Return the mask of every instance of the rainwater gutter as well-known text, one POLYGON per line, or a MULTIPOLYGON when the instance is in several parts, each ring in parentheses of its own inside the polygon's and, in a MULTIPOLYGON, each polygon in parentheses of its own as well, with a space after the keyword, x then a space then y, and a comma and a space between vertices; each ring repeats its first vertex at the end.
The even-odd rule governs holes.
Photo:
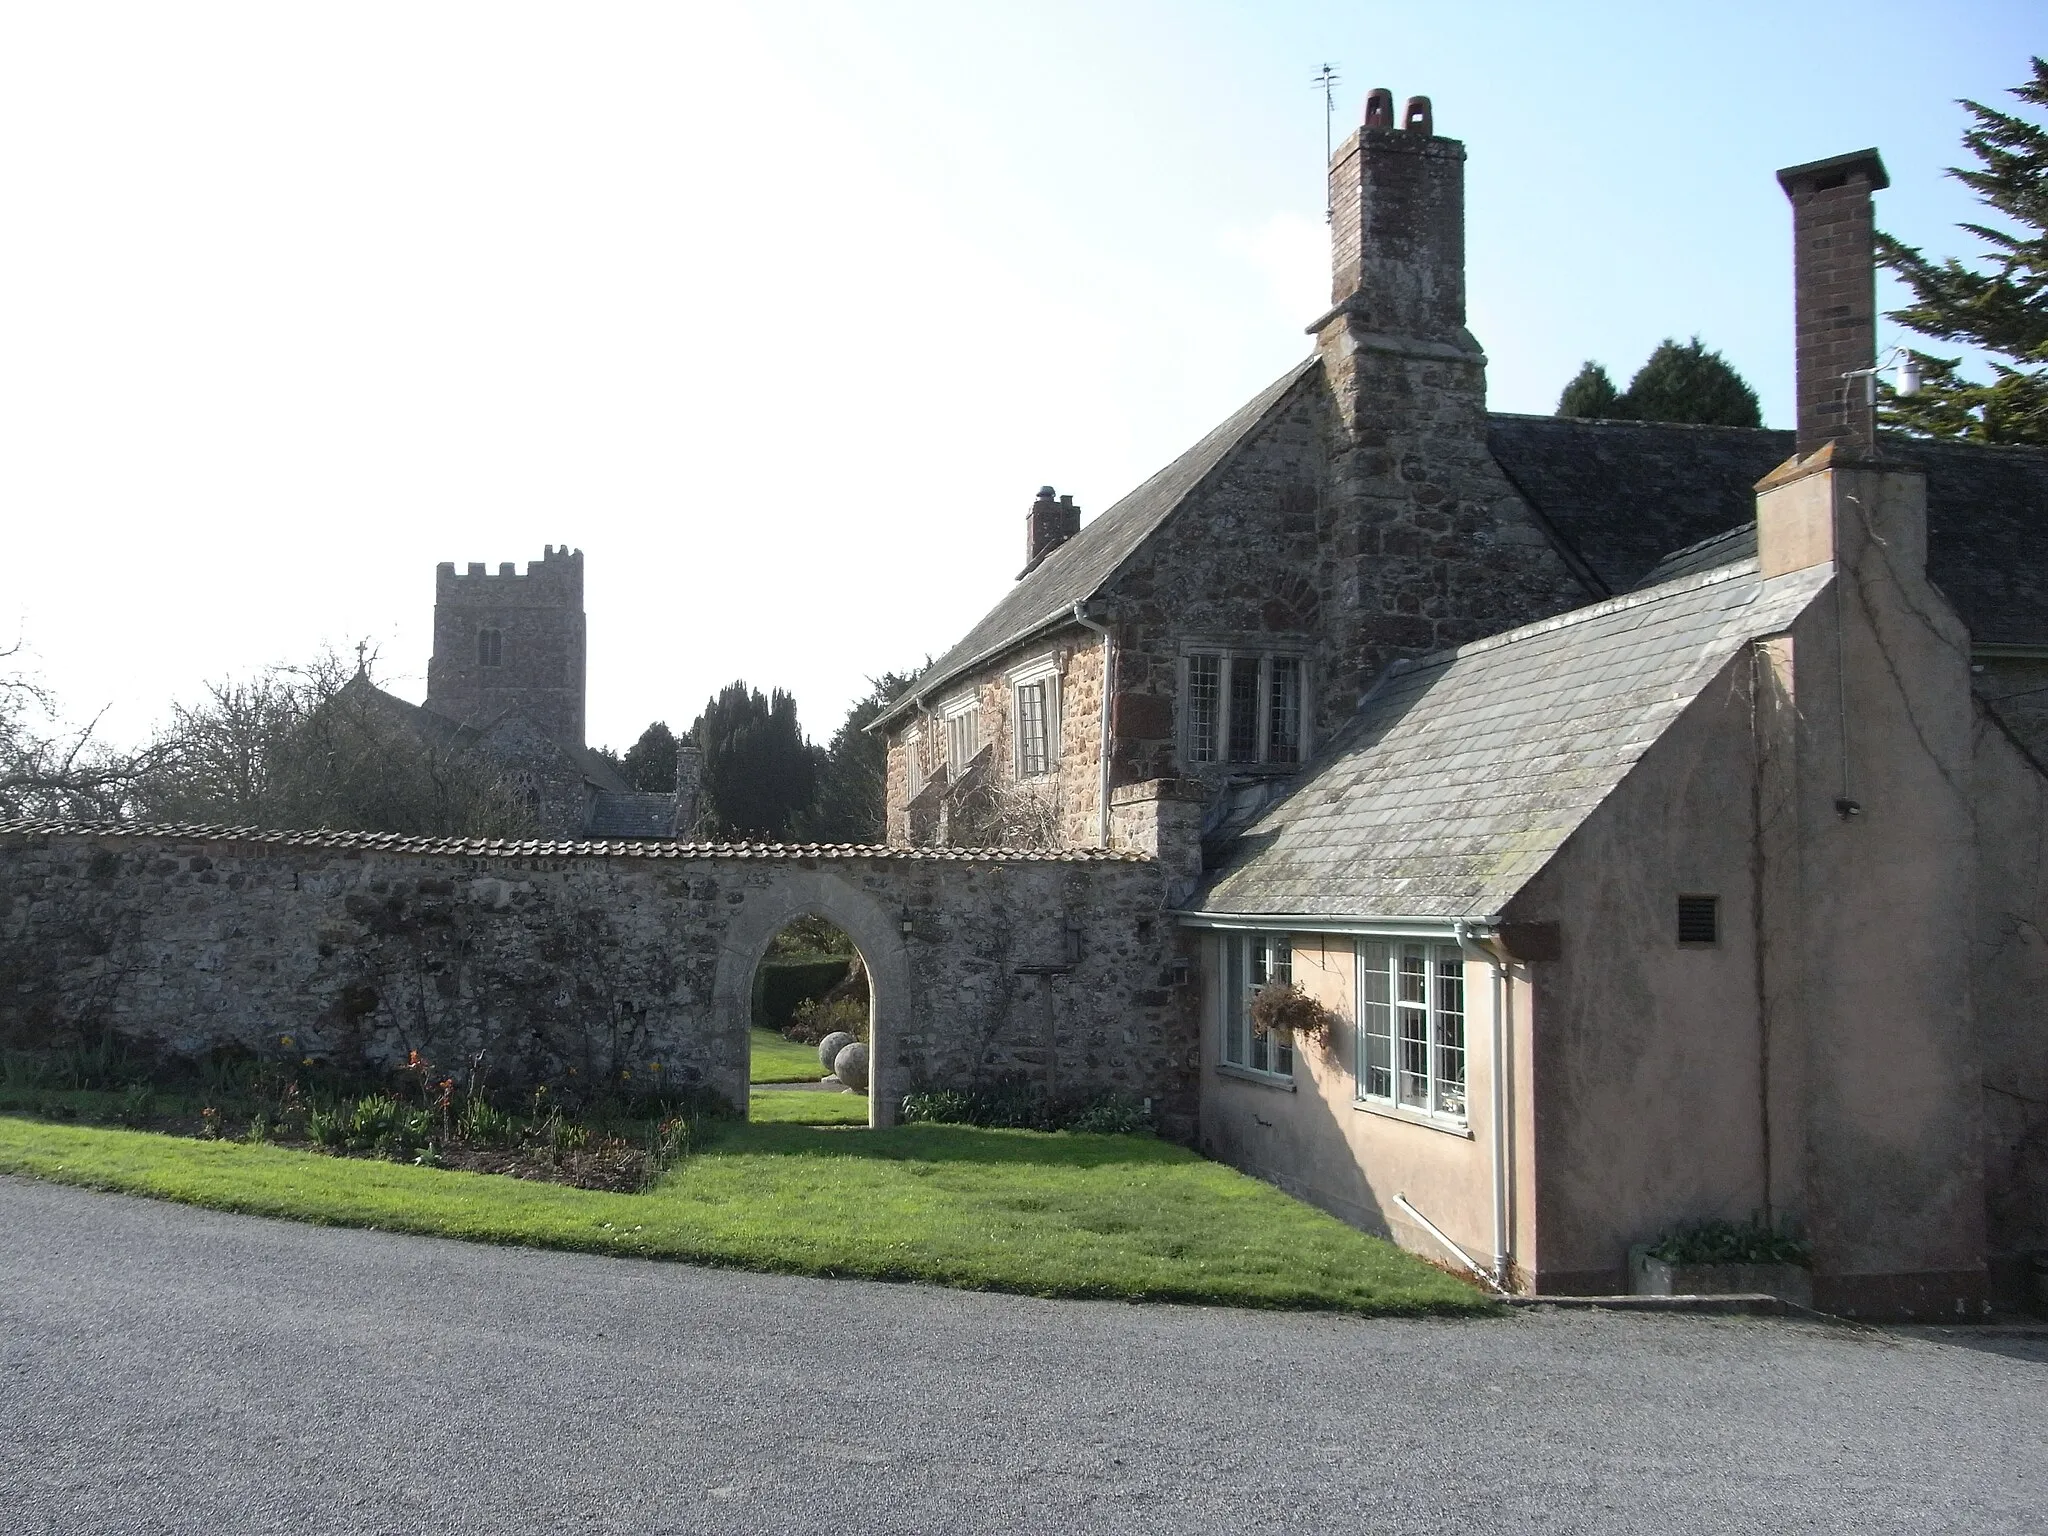
POLYGON ((1110 847, 1110 747, 1112 666, 1114 657, 1112 628, 1086 617, 1084 602, 1076 601, 1071 609, 1075 623, 1102 635, 1102 667, 1099 736, 1098 820, 1097 843, 1103 849, 1110 847))
POLYGON ((1452 929, 1462 952, 1489 963, 1493 979, 1490 1130, 1492 1174, 1493 1267, 1489 1282, 1504 1295, 1512 1261, 1512 1246, 1508 1202, 1512 1179, 1510 1136, 1508 1132, 1508 1045, 1512 1038, 1513 983, 1494 926, 1459 920, 1452 929))

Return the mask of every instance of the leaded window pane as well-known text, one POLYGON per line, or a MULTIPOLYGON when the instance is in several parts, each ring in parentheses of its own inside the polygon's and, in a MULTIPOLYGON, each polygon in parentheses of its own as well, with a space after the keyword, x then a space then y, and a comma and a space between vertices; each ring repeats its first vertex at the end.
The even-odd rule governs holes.
POLYGON ((1223 657, 1214 654, 1198 655, 1188 657, 1188 753, 1192 762, 1213 762, 1219 758, 1223 657))
POLYGON ((1255 762, 1259 760, 1260 729, 1259 704, 1260 665, 1254 658, 1235 658, 1228 670, 1229 712, 1229 760, 1233 762, 1255 762))
POLYGON ((1019 774, 1025 778, 1050 772, 1052 756, 1050 737, 1050 679, 1041 679, 1021 686, 1018 692, 1019 774))
POLYGON ((1294 658, 1274 658, 1270 664, 1270 700, 1267 739, 1267 761, 1277 763, 1296 763, 1300 758, 1302 705, 1301 662, 1294 658))

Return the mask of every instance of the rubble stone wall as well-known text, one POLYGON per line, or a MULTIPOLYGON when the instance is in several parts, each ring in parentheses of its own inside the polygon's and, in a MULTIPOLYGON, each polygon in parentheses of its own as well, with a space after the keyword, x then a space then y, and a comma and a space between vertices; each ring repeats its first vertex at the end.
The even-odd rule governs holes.
POLYGON ((1169 1134, 1193 1135, 1195 1049, 1190 998, 1177 986, 1159 864, 1138 858, 735 850, 671 844, 425 844, 423 852, 362 835, 201 835, 0 829, 0 1046, 60 1046, 111 1034, 144 1050, 192 1058, 223 1046, 324 1058, 342 1066, 399 1064, 412 1049, 446 1066, 485 1055, 493 1084, 691 1084, 745 1102, 748 1058, 746 1002, 755 964, 790 918, 815 911, 840 924, 863 950, 876 981, 876 1112, 885 1121, 905 1090, 1023 1077, 1064 1095, 1117 1090, 1152 1098, 1169 1134))

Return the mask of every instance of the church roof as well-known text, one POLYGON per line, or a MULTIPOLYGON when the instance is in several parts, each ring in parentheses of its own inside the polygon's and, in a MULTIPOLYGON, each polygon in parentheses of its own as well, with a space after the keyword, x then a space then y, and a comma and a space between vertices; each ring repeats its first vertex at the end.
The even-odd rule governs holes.
POLYGON ((1291 369, 1186 452, 1083 527, 1013 585, 979 623, 923 673, 874 723, 880 726, 911 708, 914 702, 1013 645, 1069 617, 1075 604, 1090 600, 1107 584, 1121 566, 1271 413, 1316 364, 1313 355, 1291 369))
POLYGON ((620 792, 601 790, 595 795, 586 830, 592 838, 668 838, 674 835, 676 800, 674 793, 620 792))
MULTIPOLYGON (((1489 419, 1489 447, 1502 470, 1604 587, 1614 594, 1700 567, 1703 560, 1751 555, 1741 540, 1755 518, 1755 484, 1794 452, 1791 431, 1494 414, 1489 419)), ((1886 455, 1926 471, 1930 577, 1955 607, 1977 642, 2048 645, 2048 450, 1913 439, 1882 433, 1879 446, 1886 455)))
POLYGON ((1761 581, 1753 559, 1610 600, 1391 669, 1301 783, 1258 818, 1236 842, 1192 910, 1212 915, 1295 915, 1355 919, 1476 919, 1493 917, 1549 860, 1748 640, 1783 630, 1834 574, 1829 564, 1761 581))

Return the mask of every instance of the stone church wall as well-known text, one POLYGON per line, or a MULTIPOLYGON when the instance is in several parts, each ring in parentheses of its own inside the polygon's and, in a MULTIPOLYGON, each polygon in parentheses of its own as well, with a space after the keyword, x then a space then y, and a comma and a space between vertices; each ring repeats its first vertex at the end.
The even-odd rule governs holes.
POLYGON ((351 834, 210 836, 0 830, 0 1046, 23 1048, 91 1041, 109 1032, 142 1050, 191 1058, 222 1046, 321 1058, 346 1067, 400 1064, 412 1049, 447 1067, 484 1055, 494 1084, 693 1083, 744 1103, 748 1054, 744 1000, 760 950, 789 917, 817 909, 849 929, 878 977, 877 1010, 890 1009, 875 1076, 894 1092, 1022 1077, 1068 1095, 1117 1090, 1153 1098, 1168 1132, 1193 1134, 1193 1049, 1156 862, 1091 856, 991 859, 955 854, 834 857, 792 850, 769 854, 662 845, 429 843, 351 834))

